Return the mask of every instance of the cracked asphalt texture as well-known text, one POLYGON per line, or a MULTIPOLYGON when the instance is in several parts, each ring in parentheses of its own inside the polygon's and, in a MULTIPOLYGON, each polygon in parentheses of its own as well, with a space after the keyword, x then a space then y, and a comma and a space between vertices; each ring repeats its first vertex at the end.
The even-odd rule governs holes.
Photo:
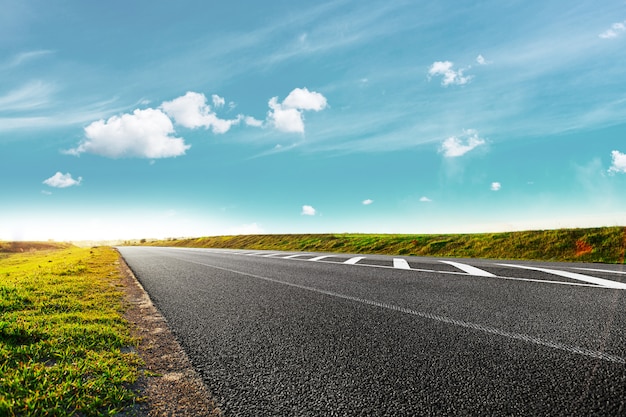
MULTIPOLYGON (((338 262, 311 262, 277 257, 247 256, 231 251, 138 247, 119 247, 119 251, 157 306, 226 416, 403 416, 426 415, 626 415, 626 291, 417 271, 347 265, 338 262), (507 332, 609 355, 619 360, 613 361, 508 337, 507 332), (422 313, 502 330, 503 334, 496 334, 391 309, 385 306, 395 306, 422 313)), ((541 272, 507 270, 503 267, 491 268, 501 276, 523 273, 542 280, 541 272)), ((431 270, 433 259, 408 258, 413 267, 422 264, 431 270)), ((485 261, 475 261, 474 266, 490 265, 485 261)))

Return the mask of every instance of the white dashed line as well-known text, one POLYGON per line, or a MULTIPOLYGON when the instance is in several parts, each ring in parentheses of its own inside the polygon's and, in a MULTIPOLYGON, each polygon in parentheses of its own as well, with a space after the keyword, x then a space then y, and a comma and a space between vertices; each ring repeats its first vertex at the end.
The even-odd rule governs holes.
POLYGON ((450 261, 439 261, 441 262, 455 267, 471 275, 486 277, 496 277, 496 275, 472 266, 466 264, 450 261))
POLYGON ((393 261, 393 267, 397 269, 407 269, 405 270, 411 269, 408 263, 405 259, 399 258, 394 258, 393 261))
POLYGON ((365 259, 365 257, 354 257, 349 259, 342 263, 352 265, 354 265, 356 264, 363 259, 365 259))
POLYGON ((615 289, 626 289, 626 284, 609 280, 598 278, 593 277, 581 274, 558 270, 526 266, 509 264, 499 264, 503 266, 523 269, 532 270, 543 272, 555 275, 580 281, 591 283, 599 285, 603 287, 615 289))
POLYGON ((322 255, 324 256, 319 256, 309 259, 309 261, 319 261, 321 260, 329 257, 333 255, 322 255))
POLYGON ((295 254, 283 257, 283 259, 290 259, 302 256, 307 255, 306 253, 302 254, 304 253, 298 253, 300 254, 295 254))

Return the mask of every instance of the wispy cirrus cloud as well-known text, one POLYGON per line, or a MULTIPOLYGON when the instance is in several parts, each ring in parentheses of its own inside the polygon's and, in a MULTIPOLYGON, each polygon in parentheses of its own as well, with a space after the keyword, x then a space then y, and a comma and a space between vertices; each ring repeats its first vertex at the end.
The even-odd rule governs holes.
POLYGON ((56 87, 52 84, 44 82, 40 80, 34 80, 8 92, 0 96, 0 111, 25 111, 40 108, 50 103, 50 96, 56 91, 56 87))
POLYGON ((626 32, 626 21, 622 21, 624 22, 617 22, 612 24, 610 28, 603 32, 598 35, 601 38, 605 39, 609 39, 616 38, 626 32))
POLYGON ((51 50, 34 50, 32 51, 22 52, 16 55, 6 63, 4 65, 0 64, 0 68, 6 69, 18 67, 21 65, 33 60, 55 53, 55 51, 51 50))

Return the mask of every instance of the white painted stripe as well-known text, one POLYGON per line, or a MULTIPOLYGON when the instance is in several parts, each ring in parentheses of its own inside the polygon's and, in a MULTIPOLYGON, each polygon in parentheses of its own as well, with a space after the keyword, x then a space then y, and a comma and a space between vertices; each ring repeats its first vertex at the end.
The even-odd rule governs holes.
POLYGON ((308 255, 306 254, 298 253, 300 254, 295 254, 283 257, 283 259, 290 259, 298 257, 308 255))
POLYGON ((626 364, 626 358, 602 352, 565 344, 558 342, 554 342, 533 336, 520 333, 511 332, 486 325, 479 324, 460 320, 426 312, 422 312, 403 307, 352 296, 330 291, 288 282, 282 281, 276 279, 220 267, 190 260, 180 259, 187 262, 233 273, 263 280, 274 283, 305 290, 341 299, 348 300, 407 314, 421 318, 496 335, 499 336, 554 349, 620 364, 626 364))
POLYGON ((263 257, 273 257, 278 256, 283 254, 281 253, 270 253, 272 254, 268 254, 260 255, 263 257))
POLYGON ((543 272, 555 275, 580 281, 587 282, 599 285, 607 288, 618 289, 626 289, 626 284, 609 280, 593 277, 581 274, 558 270, 543 268, 526 266, 509 264, 499 264, 503 266, 523 269, 532 270, 543 272))
POLYGON ((471 275, 487 277, 496 277, 496 275, 472 266, 466 264, 450 261, 439 261, 441 262, 455 267, 471 275))
POLYGON ((407 269, 405 270, 411 269, 408 263, 405 259, 399 258, 394 258, 393 261, 393 267, 397 269, 407 269))
POLYGON ((309 259, 309 261, 317 261, 333 256, 331 255, 322 255, 324 256, 319 256, 309 259))
POLYGON ((582 268, 572 267, 572 269, 574 269, 586 271, 599 272, 617 274, 621 274, 626 275, 626 271, 617 271, 601 269, 582 268))
POLYGON ((347 264, 354 265, 358 263, 361 260, 366 258, 364 257, 354 257, 349 259, 342 263, 347 264))

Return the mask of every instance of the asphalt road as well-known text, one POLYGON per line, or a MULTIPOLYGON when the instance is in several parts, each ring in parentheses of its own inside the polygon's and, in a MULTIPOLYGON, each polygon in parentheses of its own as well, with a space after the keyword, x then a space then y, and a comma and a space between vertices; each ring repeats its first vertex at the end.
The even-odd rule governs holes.
POLYGON ((540 263, 331 254, 136 247, 119 247, 121 253, 160 310, 227 416, 368 416, 467 415, 600 415, 613 416, 626 415, 626 272, 621 266, 540 263))

